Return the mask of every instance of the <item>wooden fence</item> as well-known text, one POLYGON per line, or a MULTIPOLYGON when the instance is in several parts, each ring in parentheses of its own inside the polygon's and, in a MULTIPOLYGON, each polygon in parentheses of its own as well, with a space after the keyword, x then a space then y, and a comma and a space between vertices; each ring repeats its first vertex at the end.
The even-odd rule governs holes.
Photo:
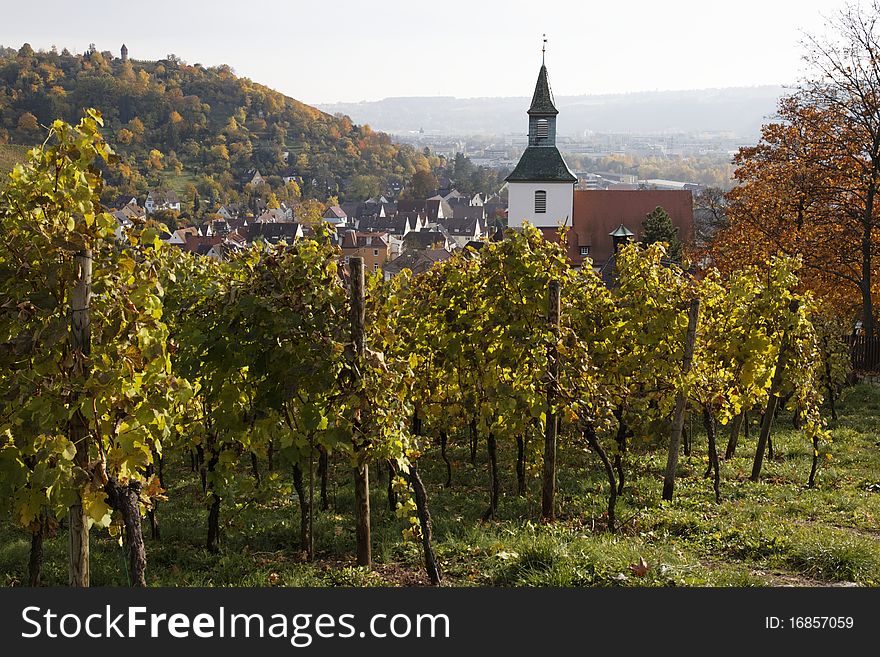
POLYGON ((844 337, 844 341, 849 345, 853 369, 860 372, 876 372, 880 371, 880 338, 876 337, 858 336, 851 335, 844 337))

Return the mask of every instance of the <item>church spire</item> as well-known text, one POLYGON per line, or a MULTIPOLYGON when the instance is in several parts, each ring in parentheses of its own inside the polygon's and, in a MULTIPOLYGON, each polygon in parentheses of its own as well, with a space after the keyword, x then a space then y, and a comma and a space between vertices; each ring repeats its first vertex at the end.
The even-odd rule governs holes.
POLYGON ((536 84, 532 100, 531 105, 528 111, 528 115, 557 115, 558 111, 555 107, 549 83, 547 69, 543 61, 543 49, 542 51, 542 64, 536 84))

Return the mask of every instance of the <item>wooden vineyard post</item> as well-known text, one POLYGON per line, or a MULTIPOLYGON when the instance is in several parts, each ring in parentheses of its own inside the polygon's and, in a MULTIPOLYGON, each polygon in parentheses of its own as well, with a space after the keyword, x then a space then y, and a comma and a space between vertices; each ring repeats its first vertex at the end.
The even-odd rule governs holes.
MULTIPOLYGON (((89 307, 91 295, 92 267, 92 252, 88 248, 75 254, 74 263, 76 278, 71 297, 71 346, 74 356, 74 364, 71 376, 74 391, 71 396, 71 407, 79 407, 79 395, 77 389, 87 377, 87 367, 85 360, 90 356, 90 330, 89 307)), ((89 587, 89 541, 88 518, 84 511, 81 498, 78 493, 77 501, 69 507, 69 585, 77 587, 89 587)), ((69 437, 75 446, 74 464, 80 468, 87 469, 89 460, 89 429, 84 414, 77 409, 69 421, 69 437)))
MULTIPOLYGON (((776 412, 779 400, 778 394, 782 384, 784 360, 789 347, 790 330, 786 328, 783 333, 777 363, 771 383, 767 405, 762 422, 750 480, 754 482, 759 480, 764 456, 771 431, 773 419, 776 412)), ((789 310, 792 315, 796 313, 799 307, 799 302, 795 299, 789 304, 789 310)))
MULTIPOLYGON (((354 514, 356 527, 357 565, 370 567, 372 565, 369 490, 369 473, 368 464, 360 461, 359 454, 363 447, 356 436, 353 435, 355 463, 353 472, 355 504, 354 514)), ((351 335, 357 364, 362 365, 365 353, 365 297, 364 262, 362 257, 351 257, 349 263, 351 287, 351 335)))
POLYGON ((558 400, 558 382, 559 370, 558 351, 556 343, 559 335, 561 306, 560 293, 560 284, 558 280, 551 280, 548 284, 548 322, 554 341, 548 350, 547 408, 546 413, 542 497, 542 520, 555 521, 556 460, 557 448, 557 415, 553 409, 558 400))
MULTIPOLYGON (((669 446, 662 498, 669 501, 673 498, 675 475, 677 468, 686 403, 686 398, 684 392, 679 392, 676 398, 676 402, 669 446)), ((685 377, 691 368, 695 346, 697 325, 698 321, 700 304, 699 299, 693 299, 688 310, 688 323, 682 365, 682 373, 685 377)))

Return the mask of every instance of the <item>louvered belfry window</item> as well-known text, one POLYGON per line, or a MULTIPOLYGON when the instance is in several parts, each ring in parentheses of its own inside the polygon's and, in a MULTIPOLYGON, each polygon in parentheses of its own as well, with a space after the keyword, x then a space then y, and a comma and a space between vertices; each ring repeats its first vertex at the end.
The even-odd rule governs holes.
POLYGON ((549 134, 549 125, 547 119, 540 119, 537 121, 536 132, 536 136, 539 138, 547 138, 549 134))
POLYGON ((537 190, 535 193, 535 213, 546 213, 547 201, 547 194, 545 190, 537 190))

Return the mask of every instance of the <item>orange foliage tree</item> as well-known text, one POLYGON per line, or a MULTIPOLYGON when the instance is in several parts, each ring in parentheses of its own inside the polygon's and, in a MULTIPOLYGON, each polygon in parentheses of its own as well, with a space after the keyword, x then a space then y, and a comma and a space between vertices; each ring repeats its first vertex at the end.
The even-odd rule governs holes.
POLYGON ((714 261, 721 269, 732 270, 746 264, 764 263, 777 252, 800 256, 805 264, 802 281, 842 315, 861 316, 865 334, 875 334, 874 302, 880 244, 880 48, 877 22, 880 17, 880 1, 874 0, 870 8, 847 7, 835 18, 833 40, 809 38, 806 59, 815 74, 779 103, 778 120, 763 127, 761 141, 757 146, 741 149, 735 158, 737 185, 728 195, 728 226, 718 233, 711 248, 714 261))

